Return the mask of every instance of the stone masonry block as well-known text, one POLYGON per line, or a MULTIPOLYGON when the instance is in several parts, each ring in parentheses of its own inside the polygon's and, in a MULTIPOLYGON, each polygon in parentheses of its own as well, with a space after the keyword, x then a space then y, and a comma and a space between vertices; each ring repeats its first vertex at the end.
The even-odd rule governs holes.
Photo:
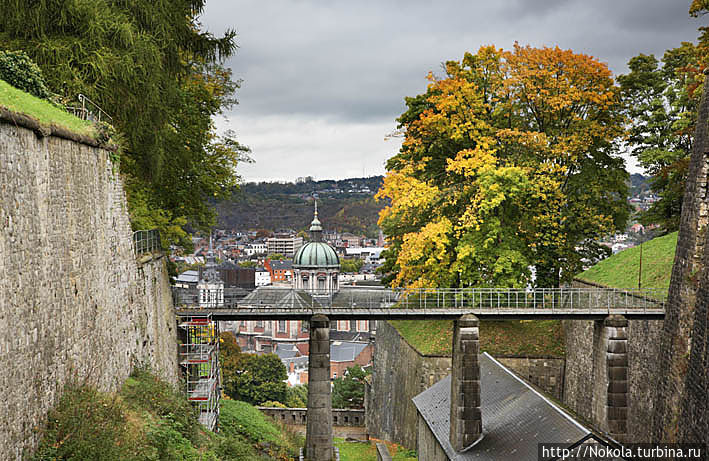
POLYGON ((628 351, 628 347, 627 340, 608 340, 607 351, 615 354, 626 354, 628 351))
POLYGON ((608 369, 608 376, 609 380, 616 381, 627 381, 628 377, 628 368, 624 366, 615 367, 609 366, 608 369))
POLYGON ((606 327, 607 335, 609 340, 628 340, 627 332, 627 328, 625 327, 620 328, 616 327, 606 327))
POLYGON ((329 367, 313 367, 309 369, 309 381, 328 381, 330 378, 330 371, 329 367))
POLYGON ((615 327, 619 328, 628 327, 628 319, 621 315, 610 315, 604 319, 604 326, 609 327, 615 327))
POLYGON ((628 405, 627 393, 613 393, 609 392, 607 398, 607 407, 627 407, 628 405))
POLYGON ((608 392, 613 393, 627 393, 628 391, 628 382, 626 381, 610 381, 608 384, 608 392))
POLYGON ((609 420, 608 423, 609 433, 616 438, 620 438, 619 435, 627 434, 627 422, 624 420, 609 420))
MULTIPOLYGON (((327 329, 329 330, 330 326, 330 322, 327 316, 318 314, 311 316, 309 325, 311 332, 317 329, 327 329)), ((327 333, 329 337, 329 331, 327 333)))
POLYGON ((612 407, 608 406, 607 409, 607 414, 608 420, 627 420, 628 411, 628 407, 612 407))
POLYGON ((628 357, 626 353, 616 354, 608 352, 606 355, 607 366, 612 367, 628 367, 628 357))
POLYGON ((312 356, 316 354, 329 354, 330 348, 329 340, 315 340, 310 343, 309 355, 312 356))
POLYGON ((467 366, 463 365, 462 376, 462 380, 480 380, 480 369, 477 363, 476 364, 467 366))

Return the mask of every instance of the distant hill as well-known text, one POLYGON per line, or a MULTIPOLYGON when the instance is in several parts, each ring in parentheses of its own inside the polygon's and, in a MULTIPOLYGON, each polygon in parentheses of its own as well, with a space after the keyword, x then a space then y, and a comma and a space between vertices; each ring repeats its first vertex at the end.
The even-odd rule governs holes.
POLYGON ((266 182, 245 184, 227 200, 216 203, 219 227, 233 229, 264 229, 273 230, 282 229, 307 230, 313 215, 313 197, 317 198, 319 215, 325 229, 366 235, 373 238, 378 235, 377 221, 379 212, 386 204, 375 201, 373 197, 382 184, 382 175, 373 177, 315 181, 307 178, 294 182, 266 182))
MULTIPOLYGON (((606 258, 576 277, 579 279, 614 288, 637 288, 640 259, 640 247, 636 246, 606 258)), ((643 242, 643 252, 641 286, 645 288, 658 288, 664 290, 664 298, 669 287, 672 268, 677 242, 677 232, 643 242)))
POLYGON ((642 174, 635 173, 630 175, 630 197, 636 197, 645 195, 651 192, 650 181, 651 177, 642 175, 642 174))

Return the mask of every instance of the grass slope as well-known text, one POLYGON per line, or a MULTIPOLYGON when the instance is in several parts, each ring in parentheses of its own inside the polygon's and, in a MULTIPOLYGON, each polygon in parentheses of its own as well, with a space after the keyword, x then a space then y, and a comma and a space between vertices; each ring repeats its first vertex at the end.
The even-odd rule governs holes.
POLYGON ((16 113, 20 113, 34 118, 44 125, 48 125, 55 124, 75 133, 81 134, 92 137, 96 136, 95 129, 91 123, 80 119, 45 100, 38 98, 23 91, 13 87, 4 81, 0 79, 0 106, 16 113))
POLYGON ((49 414, 37 452, 24 458, 35 461, 68 460, 135 461, 141 460, 160 461, 184 461, 295 460, 303 438, 282 428, 251 405, 233 400, 223 400, 220 415, 220 433, 207 432, 197 421, 195 411, 183 394, 146 371, 139 371, 128 379, 118 394, 101 393, 87 386, 73 385, 68 387, 57 406, 49 414))
MULTIPOLYGON (((636 246, 618 253, 600 262, 579 275, 578 279, 616 288, 637 288, 640 259, 640 247, 636 246)), ((672 268, 677 242, 677 232, 648 241, 643 244, 641 284, 642 288, 656 288, 664 290, 665 296, 669 287, 672 268)))
MULTIPOLYGON (((350 443, 346 442, 342 439, 334 438, 334 445, 339 448, 340 458, 341 461, 377 461, 376 442, 384 442, 373 438, 369 443, 355 442, 350 443)), ((415 452, 407 450, 405 448, 393 443, 384 441, 388 448, 393 460, 394 461, 416 461, 417 459, 415 452)))
MULTIPOLYGON (((480 328, 480 349, 494 355, 527 355, 564 356, 564 346, 563 333, 560 321, 554 320, 532 321, 510 321, 481 321, 480 328)), ((425 355, 439 355, 450 356, 452 352, 452 320, 429 320, 423 321, 409 320, 389 321, 413 348, 425 355)))

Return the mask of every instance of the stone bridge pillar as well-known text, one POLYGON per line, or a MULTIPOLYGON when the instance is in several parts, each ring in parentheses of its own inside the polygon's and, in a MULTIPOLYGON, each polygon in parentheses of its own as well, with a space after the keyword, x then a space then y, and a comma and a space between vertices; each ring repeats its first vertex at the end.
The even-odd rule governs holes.
POLYGON ((480 372, 478 359, 479 349, 479 319, 473 315, 468 314, 463 316, 454 323, 451 382, 450 435, 450 441, 453 448, 458 452, 464 451, 480 439, 482 435, 482 423, 480 407, 480 372))
POLYGON ((620 442, 625 442, 627 434, 628 398, 628 321, 623 315, 611 315, 603 321, 604 335, 606 342, 606 368, 608 385, 607 390, 606 416, 608 433, 611 437, 620 442))
POLYGON ((310 320, 307 415, 305 455, 307 460, 314 461, 330 461, 333 456, 332 431, 331 392, 330 371, 330 342, 329 338, 330 324, 328 317, 323 315, 314 315, 310 320))

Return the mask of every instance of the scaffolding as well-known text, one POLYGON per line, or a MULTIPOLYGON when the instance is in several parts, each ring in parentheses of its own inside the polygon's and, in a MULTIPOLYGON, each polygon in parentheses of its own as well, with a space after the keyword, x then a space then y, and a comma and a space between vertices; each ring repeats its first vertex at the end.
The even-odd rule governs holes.
POLYGON ((218 322, 213 321, 211 315, 183 317, 179 327, 185 331, 185 342, 180 345, 180 365, 183 367, 188 398, 199 410, 199 422, 211 431, 218 431, 219 404, 221 384, 218 358, 219 346, 219 331, 218 322))

